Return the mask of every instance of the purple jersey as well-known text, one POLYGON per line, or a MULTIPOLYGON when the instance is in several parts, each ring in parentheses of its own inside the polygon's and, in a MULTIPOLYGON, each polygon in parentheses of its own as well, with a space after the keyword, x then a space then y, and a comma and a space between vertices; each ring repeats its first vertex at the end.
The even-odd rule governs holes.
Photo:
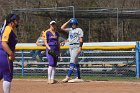
POLYGON ((49 31, 46 32, 46 37, 48 45, 52 46, 53 45, 58 46, 58 41, 59 35, 56 31, 54 35, 49 31))
POLYGON ((7 25, 4 31, 1 35, 0 48, 2 48, 1 43, 3 41, 7 42, 8 45, 10 49, 14 52, 15 51, 15 47, 17 43, 17 37, 13 31, 11 30, 13 30, 12 27, 8 26, 7 25))
POLYGON ((17 37, 13 31, 12 32, 13 28, 9 26, 6 26, 6 27, 4 31, 1 35, 0 48, 0 81, 3 77, 5 81, 7 81, 11 82, 13 77, 13 62, 12 61, 8 59, 8 55, 4 49, 2 48, 1 43, 2 42, 7 42, 8 45, 10 49, 14 52, 15 51, 15 47, 17 42, 17 37))
MULTIPOLYGON (((54 50, 56 54, 60 55, 59 54, 59 45, 58 41, 59 37, 59 35, 56 31, 54 34, 52 32, 48 31, 45 33, 45 38, 47 42, 51 49, 52 50, 54 50)), ((56 67, 58 59, 58 57, 56 58, 55 59, 52 55, 48 54, 48 49, 46 49, 46 57, 48 58, 49 66, 56 67)))

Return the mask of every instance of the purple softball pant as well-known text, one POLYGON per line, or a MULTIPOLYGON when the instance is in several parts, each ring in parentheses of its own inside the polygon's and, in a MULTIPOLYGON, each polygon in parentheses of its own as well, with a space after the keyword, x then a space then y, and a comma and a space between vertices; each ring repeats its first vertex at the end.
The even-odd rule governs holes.
POLYGON ((7 53, 2 49, 0 49, 0 81, 3 77, 4 79, 4 81, 8 81, 11 82, 13 77, 13 62, 11 61, 9 61, 7 53))
MULTIPOLYGON (((48 60, 49 64, 49 66, 56 67, 58 59, 58 57, 53 57, 52 55, 48 54, 48 49, 46 49, 46 56, 48 60)), ((60 55, 59 54, 59 51, 58 46, 51 46, 49 47, 56 52, 56 54, 60 55)))

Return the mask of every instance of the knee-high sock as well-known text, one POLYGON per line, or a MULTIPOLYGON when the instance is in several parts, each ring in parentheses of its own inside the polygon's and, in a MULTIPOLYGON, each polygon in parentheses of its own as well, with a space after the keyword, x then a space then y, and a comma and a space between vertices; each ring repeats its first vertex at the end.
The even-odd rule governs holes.
POLYGON ((54 67, 50 66, 48 68, 48 80, 52 79, 51 78, 52 72, 52 68, 54 67))
POLYGON ((10 93, 11 83, 12 82, 4 81, 3 82, 3 89, 4 93, 10 93))
POLYGON ((54 80, 55 73, 56 71, 56 67, 52 67, 52 70, 51 79, 54 80))
POLYGON ((75 64, 74 63, 70 63, 70 67, 68 71, 68 77, 70 77, 74 70, 75 66, 75 64))
POLYGON ((77 76, 79 80, 81 78, 80 75, 80 65, 78 64, 76 64, 76 78, 77 76))

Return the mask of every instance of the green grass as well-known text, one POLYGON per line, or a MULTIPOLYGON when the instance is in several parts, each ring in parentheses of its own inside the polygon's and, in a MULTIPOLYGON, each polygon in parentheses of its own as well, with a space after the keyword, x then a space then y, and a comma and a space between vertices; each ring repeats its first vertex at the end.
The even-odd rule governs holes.
MULTIPOLYGON (((119 77, 115 76, 82 76, 82 79, 86 80, 99 81, 127 81, 140 82, 140 78, 132 77, 123 77, 119 76, 121 77, 117 76, 119 77)), ((47 79, 47 76, 14 76, 14 79, 47 79)), ((64 76, 56 76, 55 78, 59 80, 61 80, 66 77, 64 76)), ((73 75, 72 78, 75 78, 73 75)))
POLYGON ((135 77, 126 77, 112 76, 83 76, 83 79, 91 80, 96 81, 139 81, 140 83, 140 79, 139 79, 135 77))

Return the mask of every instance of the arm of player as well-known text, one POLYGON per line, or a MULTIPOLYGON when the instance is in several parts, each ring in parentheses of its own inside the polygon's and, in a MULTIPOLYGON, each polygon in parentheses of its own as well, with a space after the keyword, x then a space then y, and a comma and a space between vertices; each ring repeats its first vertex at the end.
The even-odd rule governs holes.
POLYGON ((48 44, 46 38, 44 41, 47 49, 50 50, 51 50, 50 46, 48 44))
POLYGON ((60 52, 61 41, 60 43, 60 38, 58 38, 58 46, 60 52))
POLYGON ((46 48, 50 50, 51 49, 47 42, 47 39, 46 32, 50 30, 49 29, 45 31, 42 35, 42 36, 44 39, 44 43, 46 47, 46 48))
POLYGON ((67 32, 66 28, 69 23, 71 19, 69 20, 61 26, 61 30, 65 32, 67 32))
POLYGON ((13 60, 11 61, 15 60, 15 55, 14 54, 9 47, 6 41, 3 41, 2 44, 3 49, 6 51, 10 58, 10 60, 13 60))
POLYGON ((80 41, 79 50, 78 48, 77 54, 80 54, 82 49, 83 41, 83 37, 80 37, 80 41))

